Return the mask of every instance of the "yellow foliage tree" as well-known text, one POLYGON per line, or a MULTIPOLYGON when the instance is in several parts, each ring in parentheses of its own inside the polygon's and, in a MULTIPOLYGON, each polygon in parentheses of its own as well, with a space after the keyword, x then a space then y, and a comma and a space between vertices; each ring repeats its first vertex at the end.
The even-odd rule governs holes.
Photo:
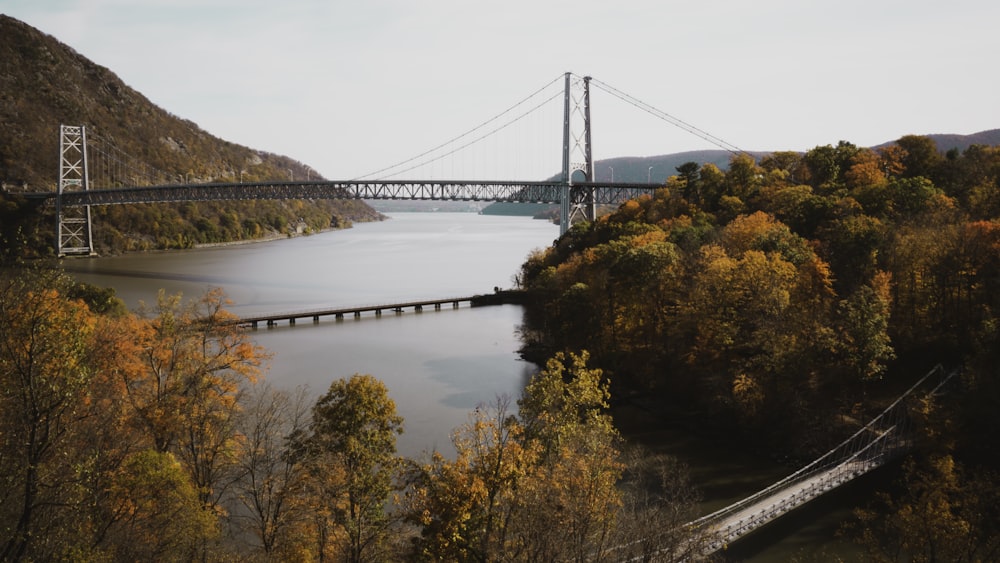
POLYGON ((84 506, 80 491, 70 485, 78 479, 77 466, 87 455, 86 448, 78 439, 80 424, 91 412, 87 407, 87 394, 94 372, 89 362, 89 348, 96 321, 84 302, 66 299, 57 288, 65 282, 48 273, 21 273, 0 279, 0 391, 0 559, 7 561, 40 560, 63 557, 62 552, 73 547, 76 542, 71 536, 81 531, 74 525, 65 528, 66 519, 84 506))
POLYGON ((162 453, 172 452, 191 477, 205 508, 216 510, 221 492, 220 483, 234 467, 239 443, 235 429, 236 415, 240 409, 239 398, 243 388, 257 379, 262 362, 269 356, 234 322, 235 317, 223 308, 228 302, 220 289, 213 289, 189 304, 182 305, 180 295, 166 296, 161 290, 153 317, 136 329, 134 345, 140 350, 141 368, 121 372, 133 419, 151 448, 162 453))

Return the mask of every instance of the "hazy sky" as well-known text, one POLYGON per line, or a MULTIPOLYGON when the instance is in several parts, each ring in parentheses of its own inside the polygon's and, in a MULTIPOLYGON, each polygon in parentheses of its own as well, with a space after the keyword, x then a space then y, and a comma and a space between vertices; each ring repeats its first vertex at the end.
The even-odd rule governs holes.
MULTIPOLYGON (((469 0, 0 0, 0 11, 48 33, 114 73, 159 106, 226 140, 295 158, 333 179, 354 178, 416 155, 491 118, 568 71, 591 76, 745 150, 801 150, 845 140, 867 147, 908 134, 951 133, 967 134, 1000 127, 1000 31, 1000 3, 995 0, 755 0, 512 0, 488 2, 469 0)), ((716 147, 608 96, 595 94, 592 101, 595 158, 654 155, 716 147)), ((547 174, 559 171, 557 155, 544 167, 547 174)), ((561 123, 554 121, 551 133, 558 136, 561 123)))

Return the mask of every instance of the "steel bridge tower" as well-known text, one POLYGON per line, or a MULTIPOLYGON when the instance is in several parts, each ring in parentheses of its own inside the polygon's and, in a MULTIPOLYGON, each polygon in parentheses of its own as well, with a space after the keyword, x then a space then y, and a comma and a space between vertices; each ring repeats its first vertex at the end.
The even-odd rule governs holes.
POLYGON ((60 164, 58 190, 56 200, 57 240, 57 252, 59 256, 74 255, 94 255, 92 236, 90 206, 62 207, 62 193, 89 190, 86 132, 84 126, 73 126, 61 125, 60 144, 60 164))
POLYGON ((596 217, 596 209, 594 187, 577 187, 573 184, 578 181, 587 182, 595 182, 591 135, 590 100, 589 86, 591 77, 587 76, 582 78, 582 99, 574 95, 573 74, 568 72, 565 75, 562 172, 561 180, 563 184, 561 199, 560 234, 566 233, 574 221, 594 221, 596 217), (582 135, 575 134, 582 130, 582 135))

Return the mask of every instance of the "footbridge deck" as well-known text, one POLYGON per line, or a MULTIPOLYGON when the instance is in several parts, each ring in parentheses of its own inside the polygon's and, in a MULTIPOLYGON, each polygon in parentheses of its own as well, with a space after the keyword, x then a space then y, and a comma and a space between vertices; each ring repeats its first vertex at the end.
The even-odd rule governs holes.
POLYGON ((702 531, 707 537, 706 554, 725 549, 731 543, 817 497, 868 473, 907 453, 913 446, 906 400, 930 382, 935 385, 926 393, 931 396, 938 394, 944 385, 958 373, 954 370, 949 372, 939 365, 925 375, 876 417, 839 445, 789 476, 758 492, 727 507, 692 522, 688 526, 702 531))

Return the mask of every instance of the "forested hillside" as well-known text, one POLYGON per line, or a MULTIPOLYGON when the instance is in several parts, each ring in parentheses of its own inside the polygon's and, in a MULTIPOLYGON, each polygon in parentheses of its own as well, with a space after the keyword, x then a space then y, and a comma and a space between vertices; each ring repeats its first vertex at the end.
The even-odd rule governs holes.
MULTIPOLYGON (((40 252, 52 251, 55 220, 40 217, 17 198, 17 192, 54 190, 58 179, 59 125, 86 125, 89 134, 112 143, 119 150, 160 172, 167 184, 183 180, 199 182, 278 179, 319 177, 315 171, 295 160, 233 144, 211 136, 196 125, 159 108, 121 81, 113 72, 90 61, 56 39, 0 13, 0 180, 4 185, 2 217, 5 237, 16 236, 40 252)), ((94 208, 95 245, 103 251, 186 247, 194 244, 254 238, 288 232, 290 224, 314 231, 328 228, 349 226, 351 222, 377 219, 379 215, 360 201, 314 202, 257 201, 94 208)))
POLYGON ((734 156, 725 172, 714 165, 682 165, 655 196, 631 202, 593 224, 578 224, 553 247, 530 258, 523 268, 521 282, 537 298, 528 328, 529 350, 587 349, 595 365, 611 374, 616 396, 641 395, 649 408, 697 413, 699 421, 772 451, 792 452, 807 460, 850 433, 936 363, 962 370, 961 382, 939 399, 914 406, 912 415, 925 436, 909 472, 908 490, 864 521, 871 549, 892 553, 892 541, 935 550, 937 560, 955 560, 957 546, 973 547, 982 555, 999 546, 996 473, 1000 459, 995 448, 1000 416, 1000 147, 979 145, 940 153, 929 136, 907 136, 876 151, 845 143, 817 147, 805 153, 774 153, 757 161, 746 155, 734 156))

